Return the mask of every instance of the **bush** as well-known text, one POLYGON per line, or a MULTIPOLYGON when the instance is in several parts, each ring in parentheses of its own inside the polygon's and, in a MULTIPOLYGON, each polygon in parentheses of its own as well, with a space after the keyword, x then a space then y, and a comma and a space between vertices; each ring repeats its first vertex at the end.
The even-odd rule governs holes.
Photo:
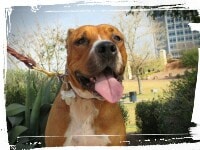
POLYGON ((194 49, 183 51, 181 59, 182 62, 185 67, 193 68, 197 68, 198 66, 198 49, 196 49, 198 48, 194 49))
POLYGON ((124 104, 119 103, 121 104, 119 104, 122 114, 125 124, 126 124, 129 118, 128 114, 128 110, 125 108, 124 104))
MULTIPOLYGON (((7 70, 6 77, 5 91, 6 97, 6 106, 13 103, 23 104, 24 106, 25 102, 27 89, 27 78, 29 77, 31 81, 30 83, 31 89, 32 90, 30 96, 32 96, 31 99, 35 99, 36 95, 43 84, 45 82, 48 80, 47 76, 43 74, 34 71, 30 71, 30 75, 28 71, 22 70, 7 70)), ((60 86, 58 82, 54 79, 51 89, 51 97, 54 97, 56 93, 57 95, 58 89, 56 89, 60 86)), ((33 102, 34 101, 30 102, 33 103, 33 102)))
POLYGON ((26 72, 22 70, 7 70, 6 79, 5 89, 6 99, 6 106, 12 103, 15 103, 24 104, 25 100, 26 90, 26 72))
POLYGON ((136 124, 141 131, 143 133, 150 134, 154 133, 158 133, 158 115, 159 115, 158 111, 161 104, 157 101, 145 101, 147 102, 143 102, 137 103, 136 108, 136 124))
MULTIPOLYGON (((20 78, 22 80, 24 85, 22 86, 25 91, 22 95, 22 100, 19 101, 17 96, 14 91, 12 98, 17 98, 13 100, 11 99, 7 100, 6 114, 7 124, 8 131, 9 143, 13 145, 16 144, 16 147, 20 149, 23 148, 28 148, 39 147, 44 146, 44 139, 37 136, 44 136, 44 133, 46 124, 51 105, 60 87, 60 83, 58 83, 56 78, 52 78, 50 79, 45 76, 37 74, 38 73, 27 71, 29 72, 22 72, 24 78, 17 77, 17 74, 13 80, 20 78), (20 135, 27 136, 35 136, 37 137, 31 138, 32 137, 19 138, 17 141, 17 137, 22 136, 20 135), (30 142, 37 144, 30 144, 30 142)), ((10 81, 5 88, 9 89, 6 94, 10 94, 9 93, 14 86, 10 81)))
POLYGON ((159 119, 159 132, 162 133, 183 133, 188 132, 188 129, 191 125, 192 111, 193 113, 194 97, 196 84, 197 76, 197 71, 193 70, 192 72, 186 72, 182 79, 175 81, 171 82, 169 91, 165 91, 164 94, 165 96, 160 100, 164 101, 163 106, 158 119, 159 119))
POLYGON ((175 81, 172 81, 169 87, 169 91, 164 91, 163 97, 159 97, 159 98, 153 101, 141 102, 137 104, 136 109, 136 122, 138 127, 141 131, 143 133, 162 133, 162 134, 166 133, 173 134, 180 133, 184 133, 188 132, 188 128, 191 127, 191 123, 192 113, 194 101, 194 96, 196 84, 197 76, 197 72, 198 71, 194 70, 191 72, 186 72, 184 76, 180 79, 175 81))
POLYGON ((139 128, 141 129, 142 133, 170 133, 168 134, 184 133, 188 132, 188 128, 192 126, 191 120, 192 116, 194 101, 194 97, 196 86, 197 77, 198 57, 198 50, 196 49, 184 51, 181 60, 184 66, 187 67, 192 68, 191 72, 186 71, 185 74, 178 79, 171 82, 168 90, 163 92, 163 96, 158 98, 151 102, 142 102, 137 104, 136 109, 136 121, 139 128))

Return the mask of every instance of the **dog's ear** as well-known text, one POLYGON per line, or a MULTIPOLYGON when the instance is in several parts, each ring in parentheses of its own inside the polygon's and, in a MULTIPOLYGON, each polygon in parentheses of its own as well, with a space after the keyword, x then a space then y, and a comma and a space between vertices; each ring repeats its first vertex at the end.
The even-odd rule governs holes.
POLYGON ((68 41, 69 37, 74 30, 75 29, 68 29, 66 41, 66 50, 68 46, 68 41))
POLYGON ((67 37, 68 36, 69 38, 70 35, 74 30, 75 29, 68 29, 67 37))

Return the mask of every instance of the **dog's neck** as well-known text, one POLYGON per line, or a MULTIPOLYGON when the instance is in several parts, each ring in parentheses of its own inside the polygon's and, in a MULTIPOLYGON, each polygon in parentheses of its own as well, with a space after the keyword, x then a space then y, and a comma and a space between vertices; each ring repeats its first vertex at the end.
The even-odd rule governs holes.
MULTIPOLYGON (((70 120, 71 120, 67 130, 66 131, 64 136, 67 137, 67 138, 63 145, 66 146, 71 145, 84 146, 89 145, 93 146, 98 145, 104 146, 110 143, 110 140, 108 136, 103 133, 100 135, 96 135, 94 126, 94 121, 99 114, 99 112, 100 110, 95 107, 95 104, 93 100, 91 99, 87 99, 85 100, 77 96, 76 96, 72 102, 71 100, 70 107, 70 120)), ((65 100, 65 101, 68 105, 68 101, 65 100)))
POLYGON ((93 99, 99 99, 87 91, 82 91, 74 87, 72 83, 70 82, 66 82, 64 87, 62 87, 61 93, 61 97, 70 108, 70 115, 71 121, 68 128, 65 133, 65 135, 67 138, 63 145, 65 146, 70 145, 81 145, 79 146, 92 145, 90 146, 99 145, 104 146, 110 143, 110 140, 108 136, 104 134, 100 135, 96 135, 95 130, 95 128, 93 128, 94 119, 98 116, 99 112, 99 111, 95 106, 93 99))
MULTIPOLYGON (((67 70, 66 68, 65 72, 65 76, 64 74, 62 81, 63 83, 62 90, 66 91, 70 91, 72 90, 75 94, 81 98, 86 99, 92 99, 103 100, 98 96, 96 96, 87 90, 80 89, 73 85, 73 84, 74 83, 69 80, 71 73, 68 68, 67 70)), ((67 69, 67 66, 66 67, 67 69)))
POLYGON ((76 88, 70 81, 69 83, 74 92, 80 97, 86 99, 96 99, 101 100, 101 98, 97 96, 96 96, 87 90, 84 90, 76 88))
POLYGON ((63 100, 65 100, 67 105, 70 105, 71 104, 71 100, 72 101, 76 98, 74 97, 79 97, 83 99, 95 99, 103 101, 100 97, 94 95, 90 92, 86 90, 83 91, 83 90, 77 88, 69 81, 65 79, 63 82, 63 84, 61 90, 61 96, 63 100))

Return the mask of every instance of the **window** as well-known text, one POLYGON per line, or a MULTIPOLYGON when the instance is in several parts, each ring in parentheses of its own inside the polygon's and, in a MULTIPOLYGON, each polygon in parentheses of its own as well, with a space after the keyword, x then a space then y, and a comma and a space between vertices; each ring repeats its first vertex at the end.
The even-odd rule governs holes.
POLYGON ((198 31, 193 31, 194 34, 198 34, 200 32, 198 31))
POLYGON ((200 40, 200 34, 197 34, 193 36, 195 40, 200 40))
POLYGON ((168 25, 168 30, 173 30, 174 29, 174 25, 172 24, 173 25, 168 25))
POLYGON ((174 19, 172 18, 168 18, 167 21, 167 23, 174 23, 174 19))
POLYGON ((187 28, 189 27, 188 23, 184 23, 184 27, 187 28))
POLYGON ((180 24, 176 24, 176 28, 178 29, 183 28, 183 27, 182 23, 178 23, 180 24))
POLYGON ((181 55, 180 52, 172 52, 173 59, 174 58, 180 58, 181 55))
POLYGON ((176 41, 176 37, 172 37, 174 38, 170 38, 170 43, 175 43, 176 41))
POLYGON ((192 41, 192 36, 187 36, 185 37, 186 41, 192 41))
POLYGON ((176 22, 181 22, 182 20, 182 18, 176 18, 176 20, 175 18, 176 22))
POLYGON ((171 12, 169 11, 167 11, 167 17, 171 18, 171 12))
POLYGON ((176 44, 171 44, 170 47, 170 49, 174 49, 172 50, 176 49, 176 44))
POLYGON ((186 29, 185 32, 185 34, 191 34, 192 33, 190 29, 186 29))
POLYGON ((183 35, 183 30, 178 30, 177 33, 177 35, 183 35))
POLYGON ((169 36, 175 36, 175 31, 170 31, 169 34, 169 36))
POLYGON ((182 36, 177 38, 178 42, 184 41, 184 37, 182 36))

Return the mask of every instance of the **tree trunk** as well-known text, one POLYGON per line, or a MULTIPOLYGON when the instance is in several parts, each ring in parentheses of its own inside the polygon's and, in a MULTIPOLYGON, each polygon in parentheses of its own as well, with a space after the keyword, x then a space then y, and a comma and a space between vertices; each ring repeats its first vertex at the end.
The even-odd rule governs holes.
POLYGON ((136 74, 137 82, 138 82, 138 86, 139 94, 142 94, 142 86, 140 76, 139 74, 136 74))

